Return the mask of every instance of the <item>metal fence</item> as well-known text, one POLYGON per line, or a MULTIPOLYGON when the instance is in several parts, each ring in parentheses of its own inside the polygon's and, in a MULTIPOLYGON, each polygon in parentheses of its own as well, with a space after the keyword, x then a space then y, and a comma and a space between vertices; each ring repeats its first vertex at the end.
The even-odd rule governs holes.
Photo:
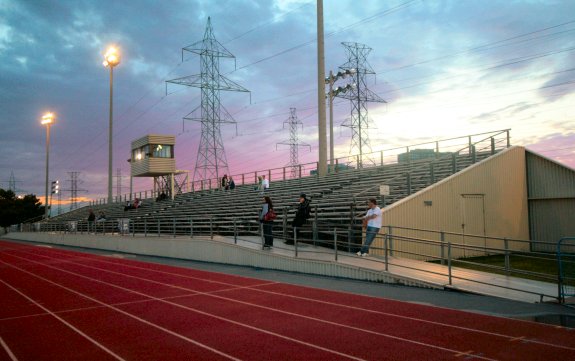
MULTIPOLYGON (((542 300, 547 297, 562 302, 575 295, 575 238, 564 238, 559 243, 557 254, 527 251, 538 241, 512 239, 401 227, 383 226, 370 248, 369 256, 364 260, 377 263, 387 272, 393 267, 396 274, 400 274, 402 270, 420 271, 441 280, 445 285, 453 285, 456 280, 493 286, 536 295, 542 300), (467 273, 453 272, 458 269, 468 269, 505 276, 521 277, 558 285, 557 292, 531 291, 508 285, 499 285, 486 278, 474 278, 467 273), (521 265, 526 262, 538 262, 548 269, 559 268, 559 275, 549 272, 528 270, 521 265), (479 245, 469 242, 469 238, 476 238, 486 242, 479 245), (485 257, 496 259, 495 263, 485 262, 485 257), (462 243, 464 236, 468 241, 462 243)), ((123 237, 200 237, 212 239, 216 237, 244 246, 264 249, 263 230, 261 224, 253 218, 236 218, 232 222, 211 217, 166 217, 150 219, 142 218, 134 219, 124 218, 112 221, 101 221, 97 222, 79 221, 25 224, 13 227, 11 231, 47 232, 112 235, 123 237)), ((347 230, 336 224, 323 223, 315 220, 298 229, 288 226, 286 218, 279 217, 272 225, 275 248, 299 258, 319 259, 338 262, 343 257, 355 257, 365 235, 360 226, 350 225, 347 230)))
POLYGON ((559 301, 562 303, 575 306, 575 300, 571 299, 575 296, 575 237, 564 237, 559 240, 557 247, 558 278, 558 283, 559 301))

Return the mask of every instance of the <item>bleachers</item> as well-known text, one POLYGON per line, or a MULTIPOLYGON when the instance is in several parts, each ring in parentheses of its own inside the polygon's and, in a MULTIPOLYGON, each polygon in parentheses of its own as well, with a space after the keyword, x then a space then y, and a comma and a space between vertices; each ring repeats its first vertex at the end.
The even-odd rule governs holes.
MULTIPOLYGON (((482 152, 471 155, 466 152, 436 159, 428 159, 402 163, 387 164, 382 166, 366 166, 360 169, 348 169, 323 177, 313 176, 284 180, 270 180, 270 188, 264 193, 271 197, 278 216, 275 225, 274 232, 285 231, 295 213, 299 194, 304 193, 312 200, 312 221, 318 227, 347 229, 357 227, 359 216, 365 212, 367 198, 381 199, 378 186, 385 184, 390 186, 390 195, 385 197, 386 206, 394 203, 477 162, 492 155, 492 152, 482 152)), ((234 191, 212 190, 197 191, 177 195, 174 200, 169 199, 157 202, 152 198, 144 199, 141 208, 124 211, 124 205, 120 203, 84 207, 50 219, 48 223, 60 223, 68 221, 86 221, 89 207, 98 215, 102 210, 110 222, 126 217, 141 225, 143 221, 151 231, 162 223, 173 222, 173 229, 179 228, 184 232, 192 221, 199 225, 203 219, 205 227, 215 227, 218 233, 225 234, 232 231, 234 221, 240 232, 257 232, 257 220, 262 201, 262 194, 254 188, 254 184, 239 184, 234 191)))

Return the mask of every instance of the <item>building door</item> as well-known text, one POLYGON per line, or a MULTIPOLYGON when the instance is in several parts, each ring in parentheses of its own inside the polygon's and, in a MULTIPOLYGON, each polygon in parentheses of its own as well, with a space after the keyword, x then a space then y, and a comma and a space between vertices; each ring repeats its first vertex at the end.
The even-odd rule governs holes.
MULTIPOLYGON (((462 224, 461 222, 463 243, 465 245, 486 248, 485 227, 484 194, 462 194, 461 196, 462 224)), ((486 254, 485 250, 475 249, 463 249, 463 257, 477 256, 486 254)))

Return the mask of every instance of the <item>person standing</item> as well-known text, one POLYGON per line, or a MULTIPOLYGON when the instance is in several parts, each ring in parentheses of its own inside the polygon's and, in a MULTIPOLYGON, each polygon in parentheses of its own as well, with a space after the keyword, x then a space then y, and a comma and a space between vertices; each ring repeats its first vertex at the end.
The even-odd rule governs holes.
POLYGON ((222 190, 227 190, 229 189, 229 185, 228 178, 226 174, 225 173, 221 180, 221 186, 222 190))
POLYGON ((262 192, 265 192, 270 186, 269 181, 264 174, 263 176, 262 174, 262 192))
POLYGON ((273 220, 266 219, 267 212, 273 211, 273 205, 270 197, 264 195, 263 199, 262 206, 259 219, 263 225, 264 243, 264 249, 270 249, 273 245, 273 232, 272 234, 273 226, 273 220))
POLYGON ((88 225, 88 232, 90 232, 92 231, 94 227, 94 223, 96 219, 96 216, 92 209, 89 209, 89 214, 87 219, 88 225))
MULTIPOLYGON (((311 200, 307 199, 306 194, 302 193, 299 197, 299 201, 296 212, 295 216, 292 222, 292 226, 295 230, 294 238, 299 237, 299 231, 301 227, 305 224, 307 220, 310 216, 311 210, 310 204, 311 200)), ((290 245, 294 245, 294 240, 290 240, 288 239, 285 243, 290 245)))
POLYGON ((369 248, 379 231, 382 225, 382 213, 381 209, 377 205, 377 201, 374 197, 368 200, 368 210, 366 214, 363 218, 363 226, 366 230, 365 242, 361 248, 357 253, 358 256, 364 257, 368 256, 369 248))

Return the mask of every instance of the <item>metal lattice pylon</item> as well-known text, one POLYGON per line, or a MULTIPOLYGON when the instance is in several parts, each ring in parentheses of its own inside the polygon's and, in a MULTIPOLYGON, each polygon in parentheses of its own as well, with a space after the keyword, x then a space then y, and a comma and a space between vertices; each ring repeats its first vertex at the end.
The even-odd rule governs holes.
POLYGON ((201 122, 201 136, 194 173, 194 180, 219 179, 221 175, 229 173, 228 165, 220 130, 220 124, 227 123, 236 124, 235 120, 220 103, 220 91, 232 91, 249 92, 248 90, 220 74, 219 63, 219 58, 236 58, 215 39, 210 18, 208 18, 203 40, 197 42, 182 49, 182 62, 184 51, 200 55, 200 74, 193 75, 168 81, 170 83, 201 88, 201 104, 183 119, 201 122), (200 116, 194 116, 198 109, 202 110, 200 116))
POLYGON ((353 78, 354 86, 350 91, 337 96, 351 101, 351 115, 350 119, 342 124, 342 126, 349 127, 352 132, 351 148, 350 149, 351 154, 359 154, 359 159, 360 167, 363 163, 363 153, 371 153, 371 148, 368 131, 369 127, 367 103, 372 102, 386 103, 387 102, 367 88, 366 77, 369 74, 376 74, 366 59, 372 49, 366 45, 352 42, 342 42, 348 53, 348 61, 339 68, 345 71, 354 69, 353 78))
POLYGON ((296 113, 296 108, 290 108, 290 118, 284 122, 284 127, 287 123, 290 128, 290 137, 289 141, 285 142, 281 142, 276 144, 276 150, 278 145, 290 145, 290 161, 287 166, 290 167, 290 175, 292 179, 298 177, 299 153, 299 146, 305 146, 311 148, 310 144, 304 143, 299 143, 298 134, 298 126, 301 126, 303 129, 303 123, 298 120, 296 113))

